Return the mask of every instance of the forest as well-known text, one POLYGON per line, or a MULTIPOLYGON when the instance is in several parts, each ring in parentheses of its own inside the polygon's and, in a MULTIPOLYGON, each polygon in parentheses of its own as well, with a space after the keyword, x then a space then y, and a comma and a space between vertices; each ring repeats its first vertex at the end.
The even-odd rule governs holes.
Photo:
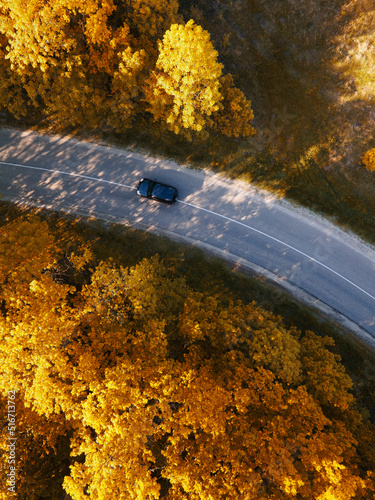
POLYGON ((230 74, 223 74, 223 65, 218 62, 218 54, 210 39, 210 35, 192 20, 185 24, 178 12, 178 1, 133 0, 128 2, 109 0, 73 0, 45 1, 1 0, 0 5, 0 105, 17 117, 35 117, 41 114, 60 123, 121 133, 142 121, 142 127, 157 121, 159 133, 163 128, 190 138, 195 134, 206 136, 212 128, 229 136, 250 135, 255 132, 250 123, 253 115, 250 104, 241 91, 235 87, 230 74))
MULTIPOLYGON (((217 267, 192 262, 185 255, 135 252, 130 237, 106 236, 99 227, 72 221, 52 213, 40 215, 14 209, 3 203, 1 210, 0 251, 0 379, 1 396, 1 420, 1 471, 10 471, 10 436, 16 436, 14 473, 17 499, 33 500, 70 498, 74 500, 135 499, 290 499, 328 500, 373 499, 375 491, 375 424, 365 400, 356 399, 353 383, 334 348, 334 339, 321 333, 286 325, 281 317, 255 303, 246 287, 246 302, 237 298, 238 284, 231 289, 224 286, 217 267)), ((10 479, 2 473, 0 499, 13 498, 10 479)), ((138 248, 150 248, 150 244, 138 241, 138 248)))
MULTIPOLYGON (((293 325, 252 298, 252 291, 240 296, 227 288, 209 265, 188 271, 187 257, 135 252, 128 239, 121 240, 122 251, 103 252, 103 233, 53 215, 38 215, 1 207, 0 215, 0 383, 1 412, 1 500, 14 497, 23 500, 185 499, 200 500, 286 500, 373 500, 375 493, 375 428, 372 403, 360 397, 360 383, 344 366, 333 339, 318 329, 293 325)), ((0 0, 0 122, 133 144, 264 187, 323 213, 373 243, 375 239, 374 136, 374 6, 363 0, 304 0, 303 5, 291 0, 196 0, 0 0)))

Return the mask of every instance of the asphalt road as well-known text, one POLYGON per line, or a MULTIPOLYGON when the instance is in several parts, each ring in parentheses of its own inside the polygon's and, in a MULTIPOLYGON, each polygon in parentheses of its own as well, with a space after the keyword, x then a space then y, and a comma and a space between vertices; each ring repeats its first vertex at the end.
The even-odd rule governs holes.
POLYGON ((108 216, 121 222, 145 228, 150 227, 201 242, 260 266, 321 301, 351 320, 362 328, 370 344, 375 345, 375 250, 328 223, 277 201, 273 196, 258 192, 240 183, 226 181, 215 175, 208 175, 164 160, 119 149, 60 137, 3 129, 0 132, 0 193, 8 199, 16 199, 60 209, 88 213, 102 217, 108 216), (179 202, 171 206, 139 198, 136 194, 137 181, 144 175, 176 186, 179 191, 179 202))

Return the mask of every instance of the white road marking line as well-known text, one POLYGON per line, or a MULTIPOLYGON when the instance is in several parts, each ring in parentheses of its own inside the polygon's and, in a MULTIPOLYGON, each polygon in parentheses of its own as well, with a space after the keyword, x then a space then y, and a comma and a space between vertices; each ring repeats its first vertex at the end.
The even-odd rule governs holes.
POLYGON ((260 234, 270 239, 283 245, 300 254, 331 272, 353 286, 375 301, 375 297, 366 291, 344 276, 334 270, 328 266, 307 254, 300 250, 279 239, 272 236, 260 230, 236 220, 221 214, 217 213, 205 208, 189 203, 184 201, 178 200, 179 203, 184 204, 197 209, 204 211, 222 218, 231 222, 233 222, 244 227, 260 234))
MULTIPOLYGON (((176 200, 180 203, 206 212, 247 228, 281 244, 300 254, 331 272, 356 288, 363 293, 375 301, 375 297, 360 287, 350 280, 323 263, 283 241, 253 227, 231 218, 205 208, 180 200, 176 200)), ((61 174, 101 182, 126 188, 136 190, 137 188, 123 184, 94 177, 63 171, 31 166, 0 161, 1 164, 36 170, 61 174)))
POLYGON ((11 163, 0 161, 0 164, 19 167, 24 168, 49 172, 61 174, 91 180, 93 180, 109 184, 136 190, 137 188, 123 184, 114 182, 99 178, 68 172, 58 170, 48 169, 40 167, 37 167, 26 165, 11 163))

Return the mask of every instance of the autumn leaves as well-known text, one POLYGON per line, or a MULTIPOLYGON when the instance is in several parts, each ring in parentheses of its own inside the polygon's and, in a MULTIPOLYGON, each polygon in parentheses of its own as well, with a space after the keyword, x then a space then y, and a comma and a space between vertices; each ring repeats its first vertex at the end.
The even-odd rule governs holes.
POLYGON ((223 76, 217 53, 208 33, 191 20, 185 24, 178 13, 178 1, 134 0, 127 2, 88 0, 34 0, 25 3, 21 0, 0 0, 0 106, 18 117, 44 117, 66 126, 73 125, 86 128, 120 132, 136 126, 153 130, 168 130, 189 138, 206 137, 212 130, 229 136, 250 135, 256 132, 250 124, 253 116, 250 104, 241 91, 235 88, 230 75, 223 76))
POLYGON ((152 76, 147 96, 150 105, 148 109, 153 115, 155 120, 160 120, 166 123, 169 129, 176 133, 183 133, 191 138, 190 130, 207 134, 210 129, 220 128, 221 133, 231 136, 250 135, 256 132, 249 124, 253 116, 249 103, 242 92, 235 88, 230 75, 222 76, 222 65, 218 61, 218 53, 214 49, 208 33, 191 20, 185 25, 172 25, 169 31, 165 34, 162 42, 159 46, 159 54, 156 64, 156 69, 152 76))
POLYGON ((371 148, 373 149, 368 150, 362 158, 362 162, 369 171, 375 171, 375 148, 371 148))
POLYGON ((211 115, 219 110, 219 102, 222 97, 219 91, 219 80, 222 70, 222 65, 217 62, 217 53, 213 48, 209 34, 191 20, 185 25, 172 25, 169 31, 167 31, 159 48, 159 54, 150 87, 149 95, 150 109, 156 120, 165 120, 171 130, 177 133, 184 129, 200 131, 204 128, 211 115))
MULTIPOLYGON (((58 220, 51 224, 33 217, 24 216, 7 223, 1 228, 0 251, 0 388, 4 399, 10 387, 16 390, 18 414, 18 490, 20 499, 37 500, 42 493, 54 499, 61 496, 56 484, 60 484, 73 500, 140 499, 287 499, 326 500, 371 499, 374 483, 370 471, 375 433, 372 425, 361 418, 351 392, 352 383, 338 357, 327 348, 333 340, 283 326, 281 319, 255 305, 232 301, 225 289, 214 296, 192 288, 178 269, 175 261, 153 256, 128 267, 111 259, 98 261, 94 245, 85 241, 84 232, 58 220)), ((1 427, 0 448, 6 450, 6 426, 1 427)))

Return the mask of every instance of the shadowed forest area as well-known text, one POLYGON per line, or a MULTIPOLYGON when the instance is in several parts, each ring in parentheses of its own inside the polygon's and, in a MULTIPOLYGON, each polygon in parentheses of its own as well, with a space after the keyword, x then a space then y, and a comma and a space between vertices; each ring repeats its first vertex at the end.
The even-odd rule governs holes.
POLYGON ((318 0, 269 2, 261 0, 233 1, 225 0, 199 1, 194 2, 180 1, 185 18, 192 17, 210 32, 226 70, 233 74, 235 83, 252 102, 256 135, 249 139, 238 140, 235 147, 226 154, 221 150, 212 164, 215 168, 263 185, 327 215, 373 242, 375 238, 374 216, 375 212, 374 173, 366 169, 361 160, 365 152, 375 147, 375 75, 375 7, 372 1, 318 0))

